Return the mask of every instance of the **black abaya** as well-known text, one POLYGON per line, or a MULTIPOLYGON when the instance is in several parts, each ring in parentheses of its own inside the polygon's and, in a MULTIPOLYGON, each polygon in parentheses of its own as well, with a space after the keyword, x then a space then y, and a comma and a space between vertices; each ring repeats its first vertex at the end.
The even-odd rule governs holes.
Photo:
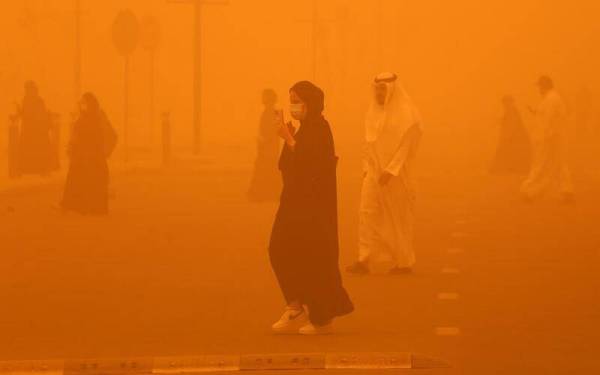
POLYGON ((61 205, 63 209, 89 215, 104 215, 108 213, 108 195, 109 173, 107 159, 116 142, 116 135, 105 115, 100 111, 83 115, 74 125, 70 149, 70 164, 61 205))
POLYGON ((318 325, 326 324, 336 317, 351 313, 354 308, 347 293, 343 287, 338 263, 339 253, 337 216, 336 158, 331 130, 328 123, 319 112, 311 112, 295 136, 296 144, 294 150, 285 145, 279 162, 284 185, 279 208, 275 221, 270 242, 270 253, 271 263, 287 303, 298 302, 308 306, 311 322, 318 325))
POLYGON ((491 172, 495 174, 525 174, 529 171, 531 159, 531 149, 529 137, 519 112, 516 108, 509 108, 506 112, 502 121, 496 154, 491 167, 491 172))

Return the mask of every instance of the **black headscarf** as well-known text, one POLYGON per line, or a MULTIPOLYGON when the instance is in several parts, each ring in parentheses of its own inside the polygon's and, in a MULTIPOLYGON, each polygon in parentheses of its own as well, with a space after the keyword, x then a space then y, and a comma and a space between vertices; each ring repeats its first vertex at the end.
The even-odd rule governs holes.
POLYGON ((33 81, 26 81, 24 86, 25 88, 25 96, 35 97, 39 97, 39 92, 37 84, 33 81))
POLYGON ((302 101, 306 104, 307 108, 307 117, 313 117, 320 116, 324 110, 325 100, 325 96, 323 91, 318 87, 312 83, 308 81, 300 81, 293 86, 290 90, 295 92, 302 101))
POLYGON ((87 113, 93 115, 97 115, 100 111, 100 107, 99 102, 95 95, 89 92, 85 92, 82 97, 82 101, 86 103, 87 107, 87 113))
POLYGON ((33 81, 27 81, 25 84, 25 95, 23 101, 23 107, 27 110, 32 110, 34 107, 43 111, 45 110, 43 101, 39 94, 38 85, 33 81))

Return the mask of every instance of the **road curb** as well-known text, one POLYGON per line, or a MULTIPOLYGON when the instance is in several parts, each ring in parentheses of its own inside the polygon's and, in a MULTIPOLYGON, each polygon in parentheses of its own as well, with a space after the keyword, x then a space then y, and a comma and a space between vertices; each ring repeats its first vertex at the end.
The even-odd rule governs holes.
POLYGON ((396 352, 398 353, 296 353, 274 354, 230 355, 215 355, 180 357, 147 357, 123 359, 86 359, 35 361, 14 361, 0 362, 0 375, 118 375, 141 374, 158 374, 162 375, 210 373, 221 372, 287 370, 330 370, 351 369, 374 370, 416 369, 449 368, 449 364, 441 360, 417 354, 396 352))

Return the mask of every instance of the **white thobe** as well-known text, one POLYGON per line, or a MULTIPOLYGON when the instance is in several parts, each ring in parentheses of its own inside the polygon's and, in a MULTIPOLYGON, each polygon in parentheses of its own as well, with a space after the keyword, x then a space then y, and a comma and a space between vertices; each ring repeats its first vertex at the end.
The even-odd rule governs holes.
POLYGON ((553 90, 546 94, 536 110, 534 126, 531 130, 532 154, 532 162, 529 175, 521 187, 521 193, 530 198, 538 197, 557 185, 560 194, 573 194, 573 185, 567 160, 566 131, 566 107, 560 96, 556 91, 553 90))
POLYGON ((401 128, 385 125, 375 140, 366 144, 364 159, 364 170, 366 174, 363 181, 360 211, 360 229, 359 260, 365 261, 378 255, 389 254, 398 267, 411 268, 415 263, 415 258, 413 242, 414 214, 416 195, 416 186, 414 172, 414 161, 422 130, 416 124, 403 134, 399 133, 401 128), (388 172, 394 176, 386 186, 380 186, 379 179, 383 172, 388 172))

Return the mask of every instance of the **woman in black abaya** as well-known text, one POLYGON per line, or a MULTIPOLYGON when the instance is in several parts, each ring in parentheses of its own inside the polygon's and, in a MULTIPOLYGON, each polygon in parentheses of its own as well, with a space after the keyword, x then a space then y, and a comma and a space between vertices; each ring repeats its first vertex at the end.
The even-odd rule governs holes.
POLYGON ((283 179, 283 190, 270 241, 270 257, 272 266, 287 303, 287 308, 280 320, 273 325, 273 330, 278 333, 322 334, 331 332, 333 319, 351 313, 354 307, 342 284, 338 261, 339 253, 337 216, 336 158, 332 133, 329 125, 322 114, 324 107, 324 93, 311 82, 303 81, 290 88, 291 115, 302 124, 295 135, 290 123, 284 124, 283 117, 279 116, 280 135, 285 141, 279 164, 283 179))
POLYGON ((73 126, 69 149, 70 164, 65 186, 61 207, 64 211, 71 211, 87 215, 104 215, 108 213, 108 195, 109 173, 107 160, 116 145, 117 137, 105 114, 100 107, 96 97, 89 93, 84 94, 80 103, 80 114, 73 126))
POLYGON ((507 95, 503 99, 504 114, 501 123, 501 127, 496 154, 491 167, 491 172, 498 175, 505 174, 515 174, 519 175, 527 174, 530 168, 531 158, 531 147, 528 133, 526 128, 523 123, 520 113, 514 98, 507 95))

